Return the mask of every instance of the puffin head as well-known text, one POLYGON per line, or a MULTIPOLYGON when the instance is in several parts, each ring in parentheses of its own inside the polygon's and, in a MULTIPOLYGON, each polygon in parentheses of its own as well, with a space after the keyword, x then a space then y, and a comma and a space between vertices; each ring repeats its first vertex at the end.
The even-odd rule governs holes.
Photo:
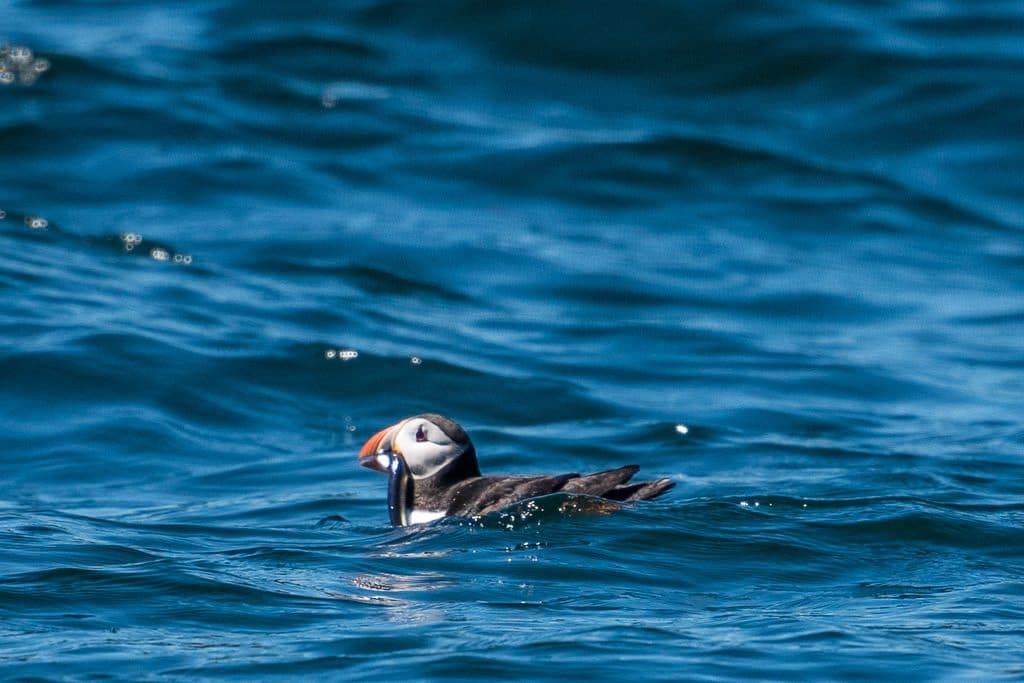
POLYGON ((447 505, 439 503, 436 496, 431 494, 469 477, 480 476, 474 447, 463 429, 451 419, 437 414, 422 414, 401 421, 376 433, 364 444, 359 453, 360 465, 388 474, 388 505, 391 522, 395 526, 405 526, 413 522, 417 509, 443 513, 447 505))
POLYGON ((479 475, 474 447, 464 429, 450 418, 437 414, 428 413, 407 418, 374 434, 363 446, 359 453, 359 461, 361 465, 393 476, 400 469, 407 472, 415 480, 429 479, 440 473, 450 473, 461 478, 479 475))

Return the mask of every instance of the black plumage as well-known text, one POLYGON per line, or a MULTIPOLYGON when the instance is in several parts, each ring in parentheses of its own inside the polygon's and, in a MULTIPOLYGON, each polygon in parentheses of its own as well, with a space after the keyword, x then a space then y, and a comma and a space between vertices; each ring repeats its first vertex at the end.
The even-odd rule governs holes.
POLYGON ((514 477, 491 476, 468 479, 438 491, 430 491, 429 499, 449 499, 446 515, 469 516, 491 513, 526 499, 557 493, 597 496, 620 502, 626 502, 651 499, 674 487, 673 480, 666 479, 630 484, 626 483, 640 470, 638 465, 628 465, 619 468, 583 475, 572 473, 554 476, 514 477))

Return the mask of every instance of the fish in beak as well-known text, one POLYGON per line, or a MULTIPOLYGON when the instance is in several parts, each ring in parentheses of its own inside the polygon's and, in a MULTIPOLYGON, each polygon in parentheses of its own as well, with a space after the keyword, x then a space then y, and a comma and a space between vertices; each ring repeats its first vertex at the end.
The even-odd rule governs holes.
POLYGON ((402 423, 385 428, 376 433, 364 444, 359 453, 359 463, 363 466, 388 475, 388 503, 390 520, 393 526, 408 526, 412 507, 413 482, 404 458, 394 444, 394 437, 402 423))

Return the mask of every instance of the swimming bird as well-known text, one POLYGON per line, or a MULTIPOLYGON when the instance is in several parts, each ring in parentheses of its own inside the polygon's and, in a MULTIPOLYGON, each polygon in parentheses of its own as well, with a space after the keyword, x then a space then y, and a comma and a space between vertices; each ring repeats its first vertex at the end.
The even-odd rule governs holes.
POLYGON ((576 473, 542 476, 481 476, 475 449, 464 429, 452 419, 439 414, 427 413, 407 418, 378 432, 368 439, 359 452, 359 464, 388 475, 388 501, 391 524, 397 526, 424 523, 447 516, 469 517, 486 514, 527 499, 554 493, 581 494, 622 502, 652 499, 671 489, 675 482, 666 478, 628 484, 640 468, 636 464, 584 475, 576 473))

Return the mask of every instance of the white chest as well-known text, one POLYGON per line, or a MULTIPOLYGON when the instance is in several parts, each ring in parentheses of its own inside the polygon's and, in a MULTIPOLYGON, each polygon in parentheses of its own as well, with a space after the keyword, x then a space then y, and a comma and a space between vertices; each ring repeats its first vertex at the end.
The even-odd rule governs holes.
POLYGON ((409 524, 423 524, 442 518, 446 514, 442 511, 414 510, 409 513, 408 520, 409 524))

